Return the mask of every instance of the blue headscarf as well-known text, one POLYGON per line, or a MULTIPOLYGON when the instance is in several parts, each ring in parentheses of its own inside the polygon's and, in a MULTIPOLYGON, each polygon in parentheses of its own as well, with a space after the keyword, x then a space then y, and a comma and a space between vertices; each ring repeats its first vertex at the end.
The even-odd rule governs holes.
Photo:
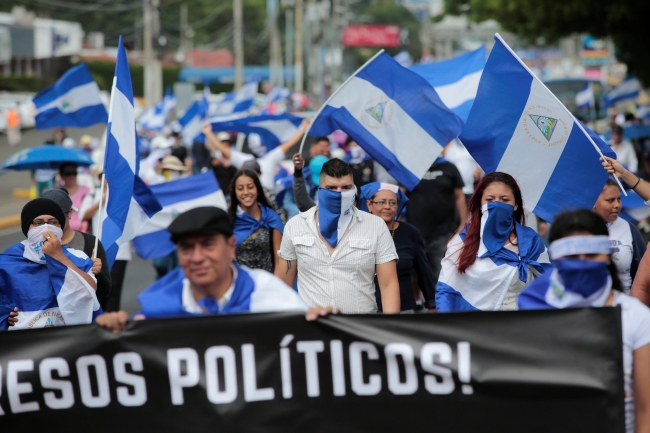
POLYGON ((236 237, 236 245, 237 247, 253 233, 257 232, 262 227, 268 230, 272 228, 277 230, 281 233, 283 233, 284 227, 280 218, 273 210, 263 205, 259 205, 261 212, 261 218, 259 221, 246 212, 238 212, 233 222, 233 232, 236 237))
POLYGON ((400 216, 405 206, 409 199, 401 190, 400 188, 394 185, 386 183, 374 182, 362 186, 358 205, 358 209, 369 213, 369 211, 366 203, 379 191, 384 190, 389 190, 397 195, 398 207, 396 215, 396 220, 400 216))

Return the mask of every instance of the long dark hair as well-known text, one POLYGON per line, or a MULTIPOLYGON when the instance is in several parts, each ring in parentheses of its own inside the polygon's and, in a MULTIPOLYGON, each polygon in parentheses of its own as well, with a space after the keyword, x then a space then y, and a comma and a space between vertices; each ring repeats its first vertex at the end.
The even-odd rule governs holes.
POLYGON ((494 172, 486 175, 479 183, 468 205, 468 215, 469 213, 468 225, 464 245, 461 250, 458 261, 458 272, 461 274, 465 273, 466 269, 475 262, 479 246, 480 240, 481 200, 485 190, 491 183, 502 183, 507 186, 512 190, 517 208, 514 212, 514 219, 521 224, 525 224, 525 220, 522 195, 519 186, 513 177, 508 174, 501 172, 494 172))
MULTIPOLYGON (((584 209, 580 209, 562 213, 556 216, 549 232, 549 242, 579 233, 588 233, 592 235, 600 235, 609 236, 607 225, 604 219, 599 215, 592 211, 584 209)), ((617 270, 610 253, 610 261, 608 268, 612 281, 612 288, 619 291, 623 291, 622 284, 619 279, 617 270)))
POLYGON ((269 204, 259 179, 256 173, 250 170, 243 169, 236 172, 230 184, 230 196, 229 215, 232 221, 235 219, 239 202, 236 193, 236 182, 239 177, 244 176, 250 177, 254 182, 257 192, 257 204, 271 208, 269 204))

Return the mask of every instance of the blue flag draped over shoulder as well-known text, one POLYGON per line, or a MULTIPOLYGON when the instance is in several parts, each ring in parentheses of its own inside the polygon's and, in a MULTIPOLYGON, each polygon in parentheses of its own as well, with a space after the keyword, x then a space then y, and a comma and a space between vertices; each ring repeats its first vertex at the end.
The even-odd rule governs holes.
POLYGON ((104 167, 105 178, 109 186, 109 191, 105 218, 102 222, 101 241, 105 248, 109 269, 113 265, 119 246, 133 239, 138 229, 163 207, 139 176, 139 143, 136 132, 134 113, 132 83, 126 53, 120 36, 114 81, 112 90, 104 167))
POLYGON ((507 173, 514 177, 521 188, 525 208, 551 223, 555 215, 561 211, 577 208, 592 208, 608 177, 601 164, 599 151, 604 155, 616 158, 614 154, 602 140, 585 126, 581 125, 551 92, 530 71, 497 34, 494 46, 482 75, 477 95, 460 139, 472 156, 486 173, 498 171, 507 173))
POLYGON ((262 227, 268 230, 272 228, 283 234, 284 227, 280 218, 273 210, 260 204, 261 214, 261 218, 259 221, 246 212, 238 211, 236 217, 233 222, 233 232, 236 237, 236 246, 238 246, 248 238, 251 234, 256 232, 262 227))
MULTIPOLYGON (((77 273, 47 255, 45 264, 33 262, 23 257, 25 246, 23 242, 12 246, 0 255, 0 330, 8 330, 31 329, 91 323, 101 311, 94 289, 77 273), (8 316, 15 306, 19 308, 18 324, 8 329, 8 316)), ((82 271, 89 272, 94 262, 82 252, 63 247, 64 254, 82 271)))
POLYGON ((495 311, 500 309, 513 279, 517 278, 524 283, 531 281, 529 266, 538 274, 542 274, 551 268, 547 251, 541 239, 534 230, 515 222, 515 229, 518 246, 518 254, 504 247, 513 226, 510 218, 508 228, 503 230, 503 218, 498 218, 502 209, 498 206, 488 206, 483 212, 481 223, 481 241, 475 261, 463 274, 459 274, 457 265, 461 250, 464 246, 467 227, 450 241, 442 263, 442 267, 436 291, 436 309, 440 312, 481 310, 486 311, 495 311), (496 217, 496 222, 491 220, 496 217))
POLYGON ((348 80, 330 97, 314 120, 309 131, 310 136, 325 136, 338 129, 342 130, 355 140, 370 156, 387 170, 392 176, 410 191, 416 186, 448 143, 459 135, 463 124, 462 120, 445 105, 431 85, 419 75, 401 66, 388 54, 382 53, 377 55, 348 80))
POLYGON ((106 110, 101 100, 99 88, 85 64, 81 64, 70 69, 53 85, 43 90, 32 99, 36 109, 35 123, 37 129, 47 129, 57 127, 69 127, 84 128, 100 123, 107 123, 108 117, 106 110))

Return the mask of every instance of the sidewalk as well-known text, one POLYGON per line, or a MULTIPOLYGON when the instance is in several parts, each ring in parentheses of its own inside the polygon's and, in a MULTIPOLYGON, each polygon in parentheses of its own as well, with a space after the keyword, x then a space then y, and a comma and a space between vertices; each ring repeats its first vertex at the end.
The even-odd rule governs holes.
POLYGON ((20 226, 20 214, 24 205, 29 201, 29 198, 25 198, 12 196, 3 200, 0 205, 0 229, 5 229, 20 226))

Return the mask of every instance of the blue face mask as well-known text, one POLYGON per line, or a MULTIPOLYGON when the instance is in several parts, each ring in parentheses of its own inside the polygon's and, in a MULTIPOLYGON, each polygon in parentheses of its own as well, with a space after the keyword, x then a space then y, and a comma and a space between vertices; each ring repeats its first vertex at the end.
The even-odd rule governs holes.
POLYGON ((353 213, 352 209, 356 193, 355 189, 341 192, 331 191, 323 188, 319 188, 318 197, 318 220, 321 234, 331 246, 335 247, 343 235, 352 218, 353 213))
POLYGON ((574 292, 586 298, 592 295, 606 285, 609 277, 608 263, 607 262, 577 259, 559 259, 554 261, 554 265, 563 284, 566 291, 574 292))
POLYGON ((478 256, 483 257, 491 256, 499 251, 507 241, 512 230, 514 219, 514 206, 499 202, 490 202, 482 206, 481 231, 481 238, 482 244, 479 249, 478 256))

